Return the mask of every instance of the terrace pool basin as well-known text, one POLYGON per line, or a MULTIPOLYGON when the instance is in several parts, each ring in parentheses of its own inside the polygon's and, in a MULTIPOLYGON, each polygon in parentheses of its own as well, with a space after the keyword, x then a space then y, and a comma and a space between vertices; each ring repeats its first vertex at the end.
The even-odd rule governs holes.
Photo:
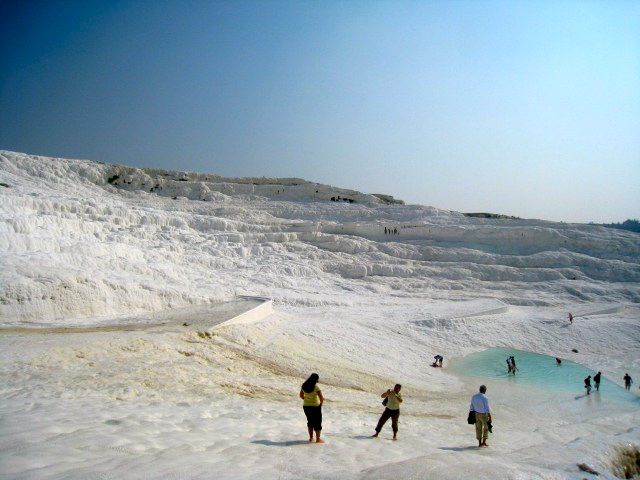
MULTIPOLYGON (((453 359, 450 363, 451 370, 459 376, 477 378, 482 383, 504 382, 514 386, 533 388, 540 393, 544 392, 562 398, 569 398, 570 394, 576 400, 587 395, 583 380, 589 375, 594 376, 596 372, 570 360, 562 359, 562 363, 558 365, 554 357, 526 351, 503 348, 492 348, 468 355, 459 359, 453 359), (506 358, 514 355, 518 371, 515 375, 507 373, 506 358)), ((591 396, 596 396, 603 401, 608 400, 625 403, 630 402, 640 405, 640 397, 634 393, 626 391, 622 386, 602 376, 599 392, 592 389, 591 396)))

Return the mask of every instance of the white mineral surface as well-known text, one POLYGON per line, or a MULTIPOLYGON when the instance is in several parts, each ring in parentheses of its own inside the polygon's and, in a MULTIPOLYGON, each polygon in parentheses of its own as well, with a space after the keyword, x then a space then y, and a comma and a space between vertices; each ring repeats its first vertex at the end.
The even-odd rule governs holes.
POLYGON ((576 398, 562 399, 504 381, 487 381, 495 421, 489 449, 477 449, 473 427, 465 424, 470 396, 478 389, 478 381, 453 374, 449 360, 497 345, 572 359, 620 384, 625 371, 640 382, 640 234, 590 225, 527 220, 470 218, 462 214, 290 178, 227 178, 211 175, 134 168, 0 151, 0 479, 214 479, 462 479, 589 479, 575 464, 587 463, 609 479, 612 446, 640 441, 639 402, 617 403, 581 398, 582 384, 576 384, 576 398), (324 445, 309 444, 298 389, 310 372, 318 372, 324 397, 324 445), (369 438, 382 410, 380 394, 395 383, 404 385, 399 441, 392 443, 389 425, 377 440, 369 438), (274 298, 274 313, 255 323, 214 326, 235 313, 242 295, 274 298), (445 354, 444 369, 428 367, 435 353, 445 354), (570 310, 575 318, 571 326, 566 319, 570 310))

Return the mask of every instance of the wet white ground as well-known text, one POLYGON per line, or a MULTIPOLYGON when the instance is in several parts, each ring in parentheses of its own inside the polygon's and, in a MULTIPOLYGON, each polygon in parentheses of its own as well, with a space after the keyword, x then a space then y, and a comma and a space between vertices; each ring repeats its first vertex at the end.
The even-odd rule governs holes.
POLYGON ((638 235, 591 226, 529 221, 470 219, 456 213, 416 206, 382 205, 364 195, 354 204, 323 201, 314 191, 337 195, 329 186, 274 184, 275 191, 246 191, 251 185, 174 174, 187 181, 161 179, 157 172, 117 171, 131 183, 108 185, 114 167, 88 162, 47 159, 3 152, 0 156, 0 195, 2 271, 0 281, 0 312, 5 326, 125 323, 132 315, 143 323, 174 308, 192 308, 196 317, 203 306, 241 294, 274 296, 276 313, 260 323, 222 327, 209 337, 200 323, 188 327, 72 334, 0 334, 0 478, 317 478, 584 478, 575 463, 586 462, 607 476, 611 446, 640 440, 639 408, 574 401, 542 404, 537 393, 498 382, 488 385, 495 418, 489 449, 476 450, 473 428, 465 423, 469 397, 477 384, 449 373, 447 359, 497 345, 569 358, 619 381, 626 371, 640 381, 640 241, 638 235), (298 393, 301 382, 312 371, 318 372, 327 402, 324 408, 325 445, 309 445, 298 393), (378 440, 368 438, 382 410, 379 394, 397 381, 403 384, 404 397, 398 442, 392 442, 389 426, 378 440), (427 366, 435 352, 445 354, 444 370, 427 366), (385 225, 400 226, 401 236, 384 236, 385 225), (579 315, 571 326, 565 319, 569 310, 579 315), (163 180, 162 191, 147 191, 163 180))

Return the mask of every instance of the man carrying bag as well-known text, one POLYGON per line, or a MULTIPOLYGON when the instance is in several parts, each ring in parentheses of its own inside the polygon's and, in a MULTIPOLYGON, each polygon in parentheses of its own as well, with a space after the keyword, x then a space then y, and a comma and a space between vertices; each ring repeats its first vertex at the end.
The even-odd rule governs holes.
POLYGON ((481 385, 479 389, 479 393, 475 394, 471 399, 471 403, 468 418, 468 423, 471 424, 475 423, 476 429, 476 437, 479 443, 479 447, 488 447, 487 440, 491 422, 491 415, 489 403, 486 393, 486 385, 481 385))

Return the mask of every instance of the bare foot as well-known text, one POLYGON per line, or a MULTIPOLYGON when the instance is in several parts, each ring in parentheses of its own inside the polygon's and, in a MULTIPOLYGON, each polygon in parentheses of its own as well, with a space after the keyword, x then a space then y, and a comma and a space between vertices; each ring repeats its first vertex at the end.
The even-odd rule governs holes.
POLYGON ((316 440, 316 443, 325 443, 325 442, 324 440, 319 438, 319 439, 316 440))
POLYGON ((485 442, 480 445, 482 447, 488 447, 488 444, 485 442))
POLYGON ((377 438, 378 437, 378 433, 376 433, 372 435, 372 438, 377 438))
POLYGON ((394 436, 392 440, 394 441, 397 441, 397 438, 395 437, 394 436))
POLYGON ((313 438, 311 436, 309 439, 309 442, 313 442, 313 438))

